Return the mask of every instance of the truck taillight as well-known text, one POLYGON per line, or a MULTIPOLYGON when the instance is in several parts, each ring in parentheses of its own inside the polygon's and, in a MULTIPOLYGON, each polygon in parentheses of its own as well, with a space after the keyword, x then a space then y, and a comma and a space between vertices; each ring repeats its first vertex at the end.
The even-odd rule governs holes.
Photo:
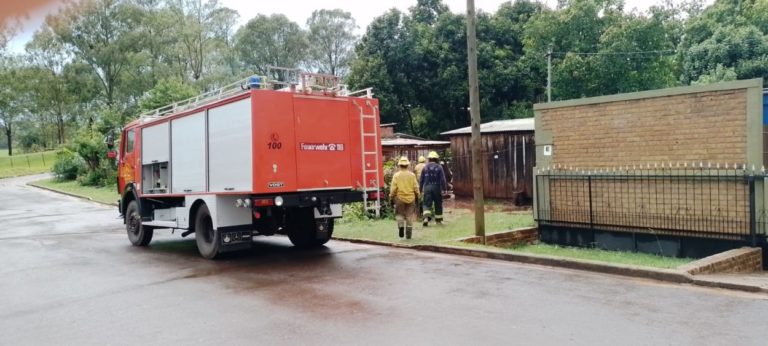
POLYGON ((274 200, 270 198, 268 199, 257 199, 253 200, 253 205, 257 207, 264 207, 271 206, 275 205, 274 200))

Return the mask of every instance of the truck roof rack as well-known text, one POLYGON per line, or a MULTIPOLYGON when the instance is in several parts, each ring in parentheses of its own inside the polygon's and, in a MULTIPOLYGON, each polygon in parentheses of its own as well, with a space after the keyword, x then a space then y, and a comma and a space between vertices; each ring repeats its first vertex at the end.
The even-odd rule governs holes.
POLYGON ((239 94, 247 92, 252 89, 269 89, 288 92, 307 93, 321 92, 322 95, 373 98, 372 88, 368 88, 350 92, 346 84, 341 84, 338 76, 305 72, 299 69, 271 66, 267 66, 268 75, 275 77, 255 75, 249 77, 187 99, 141 113, 139 119, 143 122, 161 117, 196 108, 206 104, 239 94))

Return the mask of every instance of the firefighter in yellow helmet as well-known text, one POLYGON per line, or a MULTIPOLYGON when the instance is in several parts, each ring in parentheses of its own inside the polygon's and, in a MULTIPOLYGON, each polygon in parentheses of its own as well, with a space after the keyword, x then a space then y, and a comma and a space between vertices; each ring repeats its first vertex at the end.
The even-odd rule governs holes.
POLYGON ((422 170, 426 165, 426 159, 423 155, 418 157, 418 163, 415 167, 415 173, 417 180, 420 180, 422 170))
POLYGON ((393 176, 390 189, 390 197, 395 207, 395 212, 400 238, 412 239, 412 225, 416 218, 416 204, 418 203, 420 191, 416 176, 409 169, 410 162, 407 157, 401 157, 398 162, 399 169, 393 176))
POLYGON ((434 150, 428 154, 429 163, 423 169, 419 181, 420 189, 423 193, 423 227, 427 226, 432 217, 432 209, 434 205, 434 218, 437 224, 441 224, 443 220, 443 213, 442 196, 444 191, 447 191, 447 183, 444 171, 439 162, 439 155, 434 150))
MULTIPOLYGON (((418 181, 419 181, 421 177, 421 173, 423 169, 426 165, 426 159, 422 154, 418 159, 418 163, 415 167, 415 173, 417 180, 418 181)), ((418 203, 418 214, 420 218, 423 212, 423 202, 422 204, 420 200, 418 203)))

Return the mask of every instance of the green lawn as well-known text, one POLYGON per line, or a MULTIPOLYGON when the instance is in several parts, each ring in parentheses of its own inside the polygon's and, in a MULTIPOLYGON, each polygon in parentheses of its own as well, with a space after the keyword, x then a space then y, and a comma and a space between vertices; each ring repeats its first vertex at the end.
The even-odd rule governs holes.
MULTIPOLYGON (((446 221, 444 225, 438 226, 431 224, 426 228, 422 227, 420 223, 415 224, 413 239, 407 240, 399 238, 395 221, 390 219, 361 221, 341 219, 336 225, 333 236, 347 238, 371 240, 406 245, 446 245, 484 249, 498 251, 535 254, 577 259, 590 260, 610 263, 642 266, 658 268, 674 268, 692 261, 694 259, 682 259, 639 253, 601 250, 597 249, 564 247, 545 244, 540 244, 511 248, 503 248, 465 243, 457 240, 474 235, 474 219, 470 212, 460 209, 455 209, 446 214, 446 221)), ((491 234, 513 229, 533 226, 533 220, 530 212, 513 212, 491 211, 486 213, 486 233, 491 234)))
POLYGON ((449 244, 452 245, 462 247, 494 249, 512 253, 524 253, 576 259, 597 261, 602 262, 650 267, 668 269, 672 269, 695 260, 688 258, 674 258, 642 253, 621 251, 612 251, 590 248, 565 247, 561 246, 545 244, 539 244, 517 247, 507 248, 485 247, 481 245, 464 243, 458 241, 454 241, 449 244))
MULTIPOLYGON (((467 211, 455 209, 445 214, 446 219, 443 225, 436 225, 432 223, 426 229, 418 221, 414 226, 413 238, 411 240, 399 239, 395 219, 357 221, 341 220, 335 227, 333 236, 348 238, 374 240, 394 243, 413 244, 437 244, 449 242, 461 238, 474 236, 474 220, 472 214, 467 211)), ((501 231, 531 226, 533 225, 532 215, 528 213, 509 213, 492 211, 486 213, 486 234, 496 233, 501 231)))
POLYGON ((75 181, 65 181, 61 182, 54 179, 48 179, 34 182, 30 184, 45 187, 55 190, 69 193, 90 198, 95 201, 112 204, 117 202, 119 198, 115 186, 100 187, 84 186, 81 185, 75 181))
POLYGON ((7 154, 7 149, 0 154, 0 178, 28 175, 49 172, 55 161, 55 150, 35 153, 14 155, 9 157, 7 154))

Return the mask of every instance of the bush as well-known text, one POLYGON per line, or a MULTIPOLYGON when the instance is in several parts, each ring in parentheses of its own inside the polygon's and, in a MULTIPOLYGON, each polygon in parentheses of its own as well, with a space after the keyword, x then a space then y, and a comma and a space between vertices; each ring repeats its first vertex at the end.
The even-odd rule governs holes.
MULTIPOLYGON (((384 187, 381 196, 381 202, 380 217, 385 219, 388 218, 394 218, 394 208, 389 199, 390 186, 396 167, 394 161, 388 161, 384 163, 384 187)), ((351 221, 358 221, 371 219, 375 215, 371 212, 366 210, 362 202, 352 203, 343 205, 343 218, 344 222, 351 221)))
POLYGON ((104 186, 115 183, 116 171, 114 162, 107 158, 107 148, 104 142, 104 135, 98 131, 89 128, 83 130, 74 138, 73 142, 57 153, 56 161, 54 164, 53 171, 57 178, 61 180, 72 180, 76 179, 81 185, 88 186, 104 186))
POLYGON ((80 173, 85 171, 85 161, 75 153, 68 149, 64 148, 56 153, 56 157, 55 162, 52 168, 52 170, 57 180, 73 180, 77 178, 80 173))

